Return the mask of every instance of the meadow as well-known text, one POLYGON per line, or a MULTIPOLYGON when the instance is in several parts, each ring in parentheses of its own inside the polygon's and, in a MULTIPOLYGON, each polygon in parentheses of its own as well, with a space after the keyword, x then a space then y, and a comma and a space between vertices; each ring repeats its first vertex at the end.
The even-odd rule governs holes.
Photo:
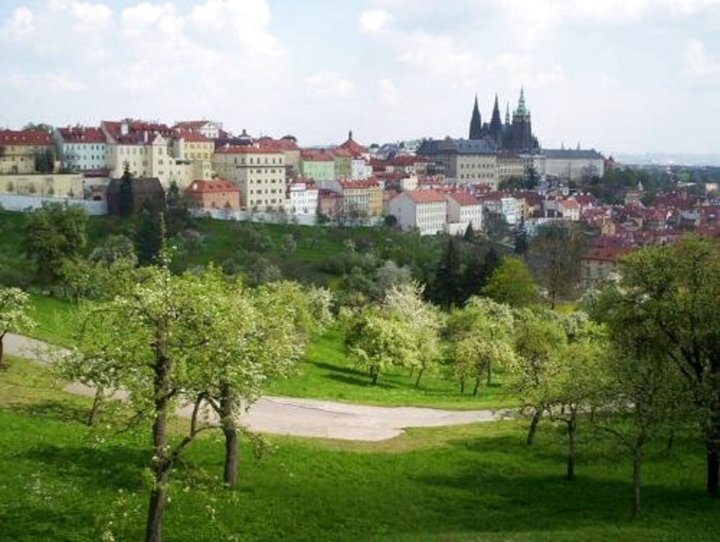
MULTIPOLYGON (((679 436, 672 457, 665 457, 658 442, 649 448, 645 470, 644 507, 639 521, 629 521, 630 469, 628 457, 610 441, 600 440, 582 424, 577 479, 570 484, 564 480, 564 434, 549 424, 542 425, 534 447, 524 445, 525 422, 512 421, 447 428, 412 430, 398 438, 376 444, 268 436, 270 449, 258 463, 244 442, 238 489, 231 491, 221 487, 222 443, 213 434, 193 443, 172 480, 164 530, 167 540, 291 540, 510 541, 548 540, 708 541, 720 539, 716 524, 720 501, 708 499, 703 489, 702 444, 690 436, 679 436)), ((54 540, 58 541, 135 540, 142 538, 147 498, 146 469, 151 453, 147 432, 112 433, 92 431, 82 424, 90 401, 64 393, 43 366, 20 360, 11 360, 11 368, 0 377, 0 539, 16 541, 54 540)))

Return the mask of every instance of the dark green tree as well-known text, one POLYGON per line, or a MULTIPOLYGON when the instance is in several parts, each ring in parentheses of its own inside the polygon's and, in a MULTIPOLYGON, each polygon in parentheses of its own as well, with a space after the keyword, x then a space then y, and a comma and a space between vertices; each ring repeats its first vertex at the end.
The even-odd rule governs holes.
POLYGON ((130 172, 128 162, 125 162, 123 174, 120 181, 118 197, 118 207, 119 213, 122 218, 127 218, 133 215, 134 211, 132 188, 132 176, 130 172))
POLYGON ((519 255, 523 255, 526 253, 528 245, 527 235, 527 231, 525 227, 524 219, 521 219, 516 225, 514 229, 514 253, 519 255))
POLYGON ((36 173, 53 173, 55 168, 55 157, 54 152, 50 149, 45 149, 36 153, 34 157, 34 165, 36 173))
POLYGON ((540 259, 538 274, 540 284, 546 289, 551 308, 554 308, 558 299, 572 295, 576 290, 580 276, 581 259, 585 246, 585 242, 582 232, 579 227, 558 223, 551 223, 540 228, 530 247, 532 251, 536 253, 540 259))
POLYGON ((37 277, 41 282, 48 284, 55 283, 60 277, 61 263, 66 259, 78 259, 87 242, 86 232, 87 224, 87 215, 82 207, 74 206, 66 206, 59 203, 46 203, 42 207, 27 215, 27 220, 25 228, 25 242, 26 256, 34 263, 37 277))
POLYGON ((472 222, 469 222, 463 237, 464 241, 469 242, 473 242, 475 239, 476 235, 473 227, 472 222))
POLYGON ((157 263, 159 255, 164 243, 165 232, 164 215, 163 211, 159 209, 148 200, 144 201, 141 209, 136 218, 136 226, 133 238, 138 259, 139 265, 149 265, 157 263))
POLYGON ((166 198, 167 205, 166 224, 168 236, 173 237, 192 226, 192 217, 189 210, 189 205, 187 199, 182 196, 176 183, 173 181, 168 190, 166 198))
POLYGON ((438 264, 432 286, 430 299, 444 308, 449 308, 454 305, 461 305, 464 300, 463 275, 461 267, 460 255, 456 240, 450 237, 446 248, 438 264))

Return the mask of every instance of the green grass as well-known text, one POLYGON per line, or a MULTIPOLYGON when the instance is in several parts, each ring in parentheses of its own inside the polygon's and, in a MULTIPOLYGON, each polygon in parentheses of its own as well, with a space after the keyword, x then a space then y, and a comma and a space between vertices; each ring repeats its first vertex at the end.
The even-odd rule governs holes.
POLYGON ((56 345, 69 347, 73 345, 73 337, 78 325, 76 318, 78 311, 78 305, 68 300, 34 294, 31 294, 31 308, 28 313, 35 323, 33 328, 24 330, 24 334, 56 345))
MULTIPOLYGON (((591 445, 581 424, 578 477, 572 484, 563 481, 563 435, 549 425, 542 425, 535 448, 523 445, 523 426, 516 421, 442 429, 414 430, 396 439, 377 444, 271 437, 274 451, 257 464, 243 446, 239 486, 234 492, 221 488, 222 443, 212 436, 193 443, 174 475, 163 529, 167 541, 231 540, 351 541, 378 540, 598 541, 720 540, 717 524, 720 502, 704 496, 702 447, 693 439, 680 439, 673 459, 665 459, 654 449, 649 450, 645 469, 644 510, 639 522, 627 520, 630 492, 629 461, 610 441, 591 445)), ((151 455, 146 436, 126 433, 101 440, 78 421, 89 400, 70 397, 54 388, 43 369, 27 362, 14 361, 10 370, 0 375, 0 538, 15 541, 96 541, 110 531, 116 540, 141 540, 148 493, 143 474, 151 455)))
POLYGON ((514 405, 513 398, 500 385, 502 374, 496 376, 496 384, 489 387, 482 385, 477 397, 472 397, 470 383, 464 394, 460 394, 458 383, 437 373, 423 375, 419 388, 415 388, 415 379, 404 368, 381 372, 377 385, 371 384, 367 373, 353 366, 344 354, 342 333, 337 330, 332 330, 315 340, 298 369, 298 374, 290 379, 272 382, 266 389, 271 394, 334 400, 377 405, 399 406, 404 405, 425 406, 441 408, 462 409, 496 408, 514 405))

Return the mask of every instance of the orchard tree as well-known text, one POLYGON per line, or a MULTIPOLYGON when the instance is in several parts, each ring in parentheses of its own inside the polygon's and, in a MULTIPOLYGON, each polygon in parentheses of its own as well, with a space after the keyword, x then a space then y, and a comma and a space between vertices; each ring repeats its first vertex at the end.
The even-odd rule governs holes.
POLYGON ((551 223, 541 227, 530 245, 530 249, 541 257, 541 262, 539 270, 539 280, 541 284, 547 291, 551 308, 555 308, 558 298, 572 294, 579 283, 581 259, 585 244, 582 231, 576 226, 559 223, 551 223))
POLYGON ((29 302, 29 298, 28 294, 17 288, 0 286, 0 370, 6 370, 6 365, 4 362, 4 338, 8 332, 14 332, 28 329, 34 326, 33 320, 28 316, 29 302))
POLYGON ((702 415, 701 430, 706 452, 706 487, 709 495, 719 496, 720 442, 720 307, 720 248, 717 241, 691 236, 683 239, 675 245, 647 247, 629 255, 622 261, 621 278, 618 285, 603 292, 601 299, 605 306, 614 307, 608 322, 614 337, 620 335, 627 329, 633 329, 644 343, 657 345, 659 353, 679 370, 691 390, 693 403, 702 415))
POLYGON ((455 374, 460 380, 461 392, 464 392, 466 378, 471 378, 475 380, 473 395, 477 395, 481 380, 485 376, 487 385, 492 384, 493 366, 506 366, 511 363, 514 355, 511 342, 513 322, 513 316, 508 306, 497 303, 487 298, 472 297, 464 308, 456 310, 449 316, 445 333, 451 341, 450 356, 455 374))
POLYGON ((527 267, 522 260, 512 257, 506 256, 501 259, 499 266, 493 272, 481 293, 499 303, 505 303, 513 307, 523 307, 538 303, 538 292, 537 287, 527 267))
POLYGON ((515 313, 515 327, 514 348, 516 354, 510 372, 510 386, 523 401, 521 411, 530 416, 530 424, 526 441, 528 445, 533 445, 538 425, 544 413, 550 410, 549 396, 545 387, 550 376, 549 371, 556 363, 556 359, 567 345, 567 337, 556 315, 550 311, 538 309, 521 309, 515 313))
POLYGON ((414 387, 419 388, 421 377, 427 372, 434 371, 441 357, 439 335, 442 324, 440 312, 433 306, 422 299, 423 288, 417 284, 406 283, 398 286, 393 286, 387 291, 384 303, 385 309, 392 313, 396 314, 408 324, 414 337, 414 346, 416 350, 416 355, 411 357, 412 363, 411 370, 418 370, 414 387))

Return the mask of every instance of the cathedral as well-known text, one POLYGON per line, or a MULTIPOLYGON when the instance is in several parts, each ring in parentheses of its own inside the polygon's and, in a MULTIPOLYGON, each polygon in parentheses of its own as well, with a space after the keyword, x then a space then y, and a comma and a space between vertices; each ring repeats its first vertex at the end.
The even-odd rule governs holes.
POLYGON ((515 153, 532 152, 540 148, 537 139, 532 133, 530 111, 526 108, 524 91, 521 87, 518 106, 513 112, 511 122, 509 104, 506 109, 504 123, 501 119, 497 95, 496 95, 490 123, 482 123, 476 95, 470 123, 469 140, 484 140, 493 144, 498 151, 515 153))

